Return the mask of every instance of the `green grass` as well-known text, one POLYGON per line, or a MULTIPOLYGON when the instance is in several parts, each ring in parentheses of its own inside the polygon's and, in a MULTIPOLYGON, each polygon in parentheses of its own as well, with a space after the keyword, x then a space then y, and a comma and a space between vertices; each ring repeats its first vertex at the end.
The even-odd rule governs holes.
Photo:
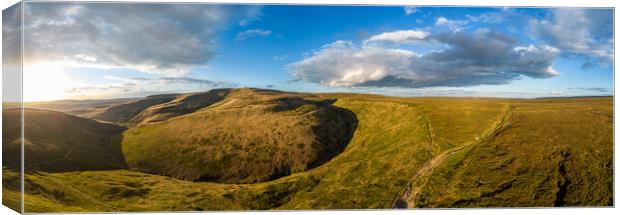
POLYGON ((319 101, 313 101, 314 97, 282 93, 274 95, 253 90, 234 90, 227 98, 215 106, 157 123, 143 123, 130 129, 123 134, 123 152, 131 169, 170 176, 181 179, 233 183, 247 183, 267 181, 296 172, 301 172, 319 165, 339 153, 349 141, 356 126, 355 116, 350 112, 319 101))
MULTIPOLYGON (((358 120, 357 127, 351 141, 342 152, 320 166, 269 181, 249 184, 231 184, 207 182, 194 182, 126 170, 26 174, 26 212, 77 211, 118 211, 223 210, 392 208, 397 201, 405 196, 409 207, 460 207, 601 206, 610 205, 612 199, 613 101, 611 97, 600 98, 550 99, 533 100, 456 98, 401 98, 353 94, 319 94, 313 101, 336 98, 334 105, 352 111, 358 120), (409 185, 420 189, 415 198, 406 195, 409 185), (428 171, 421 171, 432 162, 438 162, 428 171)), ((227 102, 216 103, 211 108, 229 109, 242 107, 267 105, 274 101, 267 100, 260 104, 227 102)), ((3 184, 4 198, 18 196, 18 191, 3 184)), ((192 122, 196 126, 204 121, 187 120, 186 125, 167 128, 181 131, 192 122)), ((207 110, 201 110, 194 113, 170 119, 178 122, 207 110)), ((302 112, 315 111, 313 107, 301 105, 293 110, 302 112)), ((291 144, 291 150, 303 150, 296 144, 291 144)), ((237 101, 249 101, 247 97, 237 97, 237 101)), ((229 144, 231 153, 237 146, 229 144)), ((191 150, 175 152, 181 155, 191 150)), ((139 143, 140 139, 127 140, 139 143)))
POLYGON ((514 113, 506 128, 469 150, 464 151, 436 169, 422 193, 416 204, 421 207, 460 207, 527 206, 602 206, 611 205, 613 201, 613 163, 613 129, 612 118, 613 104, 611 98, 599 98, 597 99, 554 99, 512 102, 514 113))

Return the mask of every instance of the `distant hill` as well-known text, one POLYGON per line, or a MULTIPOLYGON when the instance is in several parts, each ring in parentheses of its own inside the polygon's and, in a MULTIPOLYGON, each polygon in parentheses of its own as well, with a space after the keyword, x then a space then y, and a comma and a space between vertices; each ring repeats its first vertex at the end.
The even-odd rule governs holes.
POLYGON ((174 100, 179 94, 164 94, 158 95, 148 96, 144 98, 135 100, 101 109, 97 111, 84 115, 83 116, 91 118, 108 122, 117 123, 126 123, 131 122, 132 118, 151 106, 168 102, 174 100))
MULTIPOLYGON (((56 111, 65 113, 73 115, 80 115, 89 113, 94 111, 112 106, 129 102, 138 99, 136 98, 120 98, 118 99, 100 99, 78 100, 61 100, 51 101, 29 102, 24 102, 24 107, 27 108, 56 111)), ((18 108, 20 104, 15 104, 15 103, 7 105, 5 102, 5 107, 14 108, 18 108)))
MULTIPOLYGON (((215 89, 206 92, 179 94, 167 94, 155 95, 129 100, 123 103, 116 103, 95 109, 89 109, 90 111, 84 111, 80 115, 86 117, 108 122, 132 126, 144 122, 156 122, 165 120, 174 117, 190 113, 213 104, 222 100, 231 89, 215 89)), ((84 106, 81 102, 78 106, 84 106)))
POLYGON ((131 122, 135 123, 148 122, 154 122, 163 121, 168 119, 174 117, 190 113, 209 106, 224 99, 231 90, 229 89, 216 89, 205 92, 184 94, 177 96, 174 100, 149 107, 131 119, 131 122))
MULTIPOLYGON (((125 168, 124 158, 120 149, 120 135, 125 128, 111 124, 98 122, 94 120, 69 115, 53 111, 30 109, 25 109, 24 113, 25 123, 24 127, 25 139, 25 149, 24 154, 26 172, 34 170, 49 172, 79 171, 88 170, 105 170, 125 168)), ((19 169, 20 142, 20 109, 9 109, 3 111, 3 165, 13 169, 19 169)))

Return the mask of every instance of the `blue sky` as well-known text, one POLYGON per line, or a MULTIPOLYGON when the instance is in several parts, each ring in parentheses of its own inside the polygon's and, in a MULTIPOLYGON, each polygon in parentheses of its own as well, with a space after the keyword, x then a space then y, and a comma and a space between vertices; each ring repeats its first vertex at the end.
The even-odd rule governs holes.
POLYGON ((202 91, 223 87, 248 87, 269 88, 288 91, 373 93, 402 96, 453 96, 526 97, 605 95, 613 94, 613 13, 612 9, 545 8, 410 7, 358 6, 212 5, 94 4, 26 3, 26 12, 33 18, 25 20, 25 100, 109 98, 144 96, 158 93, 202 91), (44 76, 49 82, 28 84, 44 76))

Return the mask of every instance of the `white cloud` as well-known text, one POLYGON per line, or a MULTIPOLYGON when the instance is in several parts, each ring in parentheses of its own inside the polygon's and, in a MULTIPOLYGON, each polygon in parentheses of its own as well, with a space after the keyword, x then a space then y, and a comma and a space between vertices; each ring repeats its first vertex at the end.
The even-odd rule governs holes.
POLYGON ((270 35, 271 33, 271 31, 270 30, 258 29, 251 29, 241 32, 239 32, 236 37, 237 40, 245 40, 249 38, 256 37, 266 37, 270 35))
POLYGON ((171 92, 204 91, 215 88, 220 88, 235 87, 238 85, 233 83, 213 81, 209 80, 189 77, 156 77, 152 78, 136 77, 131 78, 112 76, 105 76, 104 79, 112 80, 119 83, 108 85, 95 85, 75 87, 65 90, 65 93, 68 98, 87 98, 108 97, 112 96, 116 97, 131 96, 144 96, 156 93, 171 92))
POLYGON ((613 62, 613 11, 608 9, 566 9, 553 9, 544 19, 540 20, 532 19, 530 22, 531 34, 537 40, 559 48, 564 54, 580 56, 586 59, 586 64, 593 65, 588 61, 594 61, 599 64, 608 64, 613 62))
POLYGON ((443 26, 445 26, 452 30, 458 30, 462 29, 462 26, 466 25, 470 22, 466 20, 451 20, 444 17, 438 17, 434 25, 438 27, 443 26))
POLYGON ((256 7, 252 7, 247 10, 247 16, 238 22, 238 25, 242 27, 245 27, 253 23, 254 22, 260 21, 263 15, 261 6, 254 6, 256 7))
MULTIPOLYGON (((554 47, 531 45, 522 47, 516 45, 516 40, 506 35, 486 29, 480 29, 474 32, 455 31, 429 35, 424 37, 424 41, 437 43, 446 48, 421 55, 409 50, 381 46, 374 44, 370 45, 366 43, 358 44, 348 41, 339 41, 323 46, 317 51, 308 55, 302 60, 289 65, 289 69, 294 77, 303 81, 335 87, 400 87, 411 88, 434 87, 445 87, 505 84, 525 76, 535 78, 549 78, 559 74, 551 65, 558 52, 554 47)), ((380 35, 389 35, 396 32, 388 32, 380 35)), ((407 43, 409 40, 392 40, 407 43)))
POLYGON ((411 6, 405 6, 404 9, 405 15, 407 15, 407 16, 412 14, 416 12, 417 12, 417 7, 411 6))
POLYGON ((444 17, 440 17, 436 20, 435 25, 437 26, 446 25, 450 23, 450 19, 449 21, 448 19, 444 17))
POLYGON ((400 31, 386 32, 370 37, 367 41, 370 42, 378 42, 382 41, 395 43, 406 44, 414 44, 419 42, 425 39, 430 33, 425 31, 417 30, 398 30, 400 31))
POLYGON ((387 49, 368 46, 364 46, 360 47, 349 41, 338 41, 324 46, 317 52, 301 61, 290 65, 294 76, 302 79, 306 81, 318 83, 328 86, 343 86, 348 87, 367 82, 380 80, 390 73, 407 70, 406 66, 410 58, 416 54, 414 52, 398 49, 387 49))

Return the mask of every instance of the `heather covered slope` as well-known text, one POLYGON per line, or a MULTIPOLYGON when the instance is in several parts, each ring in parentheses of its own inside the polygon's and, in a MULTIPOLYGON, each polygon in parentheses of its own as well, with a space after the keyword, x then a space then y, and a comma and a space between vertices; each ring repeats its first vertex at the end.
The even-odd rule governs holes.
MULTIPOLYGON (((226 98, 203 109, 159 122, 143 123, 125 132, 137 131, 147 139, 162 131, 172 136, 177 129, 182 136, 173 143, 191 140, 190 136, 202 137, 204 129, 183 130, 192 121, 184 118, 205 117, 205 125, 212 121, 225 125, 235 125, 237 119, 248 124, 259 123, 271 127, 276 125, 260 121, 260 117, 242 118, 254 114, 275 114, 267 111, 285 110, 279 113, 294 113, 303 106, 277 104, 311 104, 319 106, 335 101, 332 105, 353 112, 358 122, 351 140, 342 151, 321 165, 272 180, 247 184, 196 182, 128 170, 96 171, 26 174, 26 211, 130 211, 284 209, 318 209, 418 207, 459 207, 608 206, 612 204, 613 158, 613 97, 540 99, 402 98, 355 94, 293 94, 270 91, 255 91, 260 97, 254 98, 251 93, 229 93, 226 98), (219 121, 210 111, 234 115, 230 124, 219 121), (281 97, 298 96, 301 100, 277 100, 281 97), (164 129, 169 123, 174 126, 164 129)), ((16 188, 3 186, 4 195, 11 196, 18 194, 16 188)), ((162 161, 176 154, 191 153, 166 150, 172 152, 159 157, 162 161)), ((231 147, 220 150, 240 156, 245 155, 231 147)), ((260 152, 268 149, 253 148, 260 152)), ((187 159, 193 163, 199 159, 187 159)))
MULTIPOLYGON (((315 167, 325 162, 342 151, 349 142, 357 125, 357 120, 352 112, 331 105, 332 100, 324 100, 308 94, 298 94, 250 89, 237 89, 223 92, 229 94, 219 102, 193 113, 160 121, 169 116, 161 111, 176 108, 181 114, 185 112, 179 105, 173 106, 168 104, 151 108, 144 112, 153 115, 144 119, 158 118, 157 123, 145 123, 135 126, 124 133, 123 152, 131 169, 189 180, 226 182, 231 183, 247 183, 271 180, 315 167), (154 116, 157 111, 165 116, 154 116)), ((212 103, 220 92, 211 90, 207 95, 196 94, 206 103, 212 103)), ((191 107, 194 94, 172 104, 184 104, 191 107)))
MULTIPOLYGON (((24 131, 25 135, 24 148, 25 170, 30 171, 60 172, 69 171, 104 170, 125 168, 124 160, 120 147, 121 134, 124 128, 111 124, 98 122, 94 120, 69 115, 58 112, 44 110, 24 109, 24 131)), ((4 132, 3 137, 3 150, 4 166, 14 169, 19 169, 19 163, 11 162, 19 160, 20 150, 20 132, 4 132)), ((19 131, 20 109, 10 109, 3 112, 3 128, 7 131, 19 131)))

